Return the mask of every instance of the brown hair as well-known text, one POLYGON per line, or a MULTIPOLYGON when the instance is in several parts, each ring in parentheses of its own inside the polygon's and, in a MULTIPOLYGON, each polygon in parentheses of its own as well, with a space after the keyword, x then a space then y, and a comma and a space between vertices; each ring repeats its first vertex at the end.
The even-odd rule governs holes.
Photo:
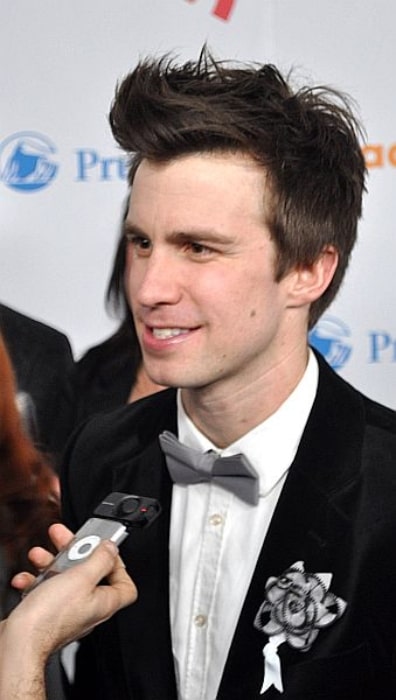
POLYGON ((117 86, 109 117, 113 134, 120 146, 132 156, 129 179, 131 185, 137 167, 144 158, 160 162, 193 153, 223 151, 245 152, 262 165, 267 177, 269 196, 265 203, 266 221, 278 252, 276 279, 280 280, 291 268, 313 264, 327 245, 333 245, 339 253, 339 265, 331 283, 320 299, 312 304, 310 315, 311 327, 334 298, 342 281, 356 239, 358 219, 361 215, 366 169, 359 140, 362 136, 362 130, 352 110, 350 98, 338 91, 322 87, 305 87, 294 91, 274 65, 236 64, 216 60, 204 47, 198 61, 177 65, 170 56, 144 60, 117 86))
POLYGON ((11 575, 20 569, 31 569, 27 557, 28 549, 35 544, 52 548, 48 540, 47 529, 50 524, 59 520, 59 502, 55 485, 55 474, 46 458, 34 446, 24 430, 16 402, 15 382, 10 360, 3 340, 0 335, 0 546, 5 554, 11 575))

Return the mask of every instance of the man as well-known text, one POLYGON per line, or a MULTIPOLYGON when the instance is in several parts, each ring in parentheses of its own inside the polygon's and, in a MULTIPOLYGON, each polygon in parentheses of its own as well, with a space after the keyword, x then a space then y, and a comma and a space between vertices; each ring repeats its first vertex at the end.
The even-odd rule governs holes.
MULTIPOLYGON (((45 582, 34 590, 17 606, 6 620, 0 623, 0 700, 44 700, 46 696, 44 678, 45 662, 51 653, 78 636, 87 632, 122 607, 134 601, 136 597, 136 590, 117 555, 117 547, 111 541, 104 541, 85 562, 45 582), (98 584, 107 575, 107 586, 98 584)), ((70 540, 70 532, 60 524, 51 527, 54 540, 61 547, 70 540)), ((15 586, 22 589, 31 583, 33 578, 30 574, 24 573, 13 578, 15 586)), ((36 564, 44 566, 49 562, 48 554, 38 547, 35 551, 36 564)))
POLYGON ((392 671, 396 637, 394 594, 396 587, 396 414, 362 396, 339 377, 307 346, 307 332, 338 292, 355 241, 366 175, 358 126, 343 95, 321 89, 293 90, 273 66, 235 66, 217 62, 205 50, 198 61, 176 66, 169 58, 143 61, 118 87, 109 119, 117 142, 132 156, 130 175, 131 194, 125 229, 127 244, 126 285, 147 372, 153 381, 173 388, 87 423, 75 436, 66 456, 63 482, 64 516, 74 531, 110 489, 159 498, 164 512, 149 530, 137 533, 122 545, 122 556, 140 594, 137 602, 82 640, 76 668, 75 697, 105 700, 238 700, 283 697, 287 700, 393 698, 396 692, 392 671))
POLYGON ((28 430, 38 447, 50 454, 56 466, 74 424, 74 392, 73 383, 74 363, 69 342, 64 334, 7 306, 0 304, 0 330, 4 339, 14 368, 18 391, 18 402, 28 430))

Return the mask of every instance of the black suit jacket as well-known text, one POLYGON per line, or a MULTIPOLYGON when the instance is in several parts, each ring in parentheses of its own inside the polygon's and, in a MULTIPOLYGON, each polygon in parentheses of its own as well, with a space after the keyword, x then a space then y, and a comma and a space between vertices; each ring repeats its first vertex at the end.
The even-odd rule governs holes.
POLYGON ((65 335, 47 325, 26 316, 0 303, 0 328, 15 372, 18 391, 26 393, 31 399, 35 409, 37 434, 33 436, 39 447, 51 453, 55 460, 62 451, 74 424, 74 363, 70 345, 65 335))
MULTIPOLYGON (((396 636, 396 413, 367 399, 341 379, 319 358, 320 368, 318 392, 296 456, 272 518, 236 630, 218 694, 218 700, 273 700, 278 697, 287 700, 385 700, 396 697, 393 667, 396 636), (264 598, 264 586, 270 576, 278 576, 295 561, 304 561, 307 573, 332 572, 331 591, 348 602, 344 615, 331 626, 321 630, 311 649, 303 654, 283 644, 279 649, 284 685, 283 697, 272 687, 263 697, 260 692, 263 675, 263 647, 268 637, 254 628, 253 621, 264 598)), ((117 490, 159 498, 164 513, 149 529, 130 536, 121 547, 121 554, 139 589, 139 601, 104 624, 82 642, 76 676, 75 697, 114 700, 173 700, 177 697, 171 651, 168 593, 168 539, 172 487, 157 438, 162 429, 176 431, 175 393, 170 389, 107 415, 100 416, 80 428, 67 453, 63 486, 65 519, 75 530, 109 491, 117 490)))

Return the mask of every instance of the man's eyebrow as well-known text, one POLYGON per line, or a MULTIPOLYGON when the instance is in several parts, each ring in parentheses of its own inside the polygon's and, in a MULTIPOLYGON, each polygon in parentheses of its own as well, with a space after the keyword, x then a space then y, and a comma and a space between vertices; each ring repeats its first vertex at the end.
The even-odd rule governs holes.
POLYGON ((129 234, 130 235, 134 235, 146 238, 147 236, 144 231, 137 226, 127 221, 125 221, 123 225, 123 233, 125 236, 129 234))
POLYGON ((170 241, 181 243, 198 241, 196 242, 215 243, 221 245, 231 244, 232 238, 224 234, 220 234, 218 231, 207 229, 193 229, 189 231, 183 231, 183 230, 171 232, 168 237, 170 241))
MULTIPOLYGON (((209 229, 197 229, 188 230, 175 230, 168 233, 166 237, 170 243, 195 242, 215 243, 219 245, 228 245, 233 241, 232 237, 222 234, 217 231, 209 229)), ((124 235, 133 235, 144 238, 149 238, 149 236, 143 229, 129 221, 125 221, 123 225, 123 231, 124 235)))

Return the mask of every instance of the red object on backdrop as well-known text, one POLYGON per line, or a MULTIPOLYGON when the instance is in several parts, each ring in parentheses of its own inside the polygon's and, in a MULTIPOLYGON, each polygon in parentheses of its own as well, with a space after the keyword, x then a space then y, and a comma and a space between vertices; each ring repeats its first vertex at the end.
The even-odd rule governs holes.
MULTIPOLYGON (((213 9, 212 14, 224 20, 228 19, 231 12, 235 3, 235 0, 217 0, 213 9)), ((195 2, 195 0, 187 0, 187 2, 195 2)))

